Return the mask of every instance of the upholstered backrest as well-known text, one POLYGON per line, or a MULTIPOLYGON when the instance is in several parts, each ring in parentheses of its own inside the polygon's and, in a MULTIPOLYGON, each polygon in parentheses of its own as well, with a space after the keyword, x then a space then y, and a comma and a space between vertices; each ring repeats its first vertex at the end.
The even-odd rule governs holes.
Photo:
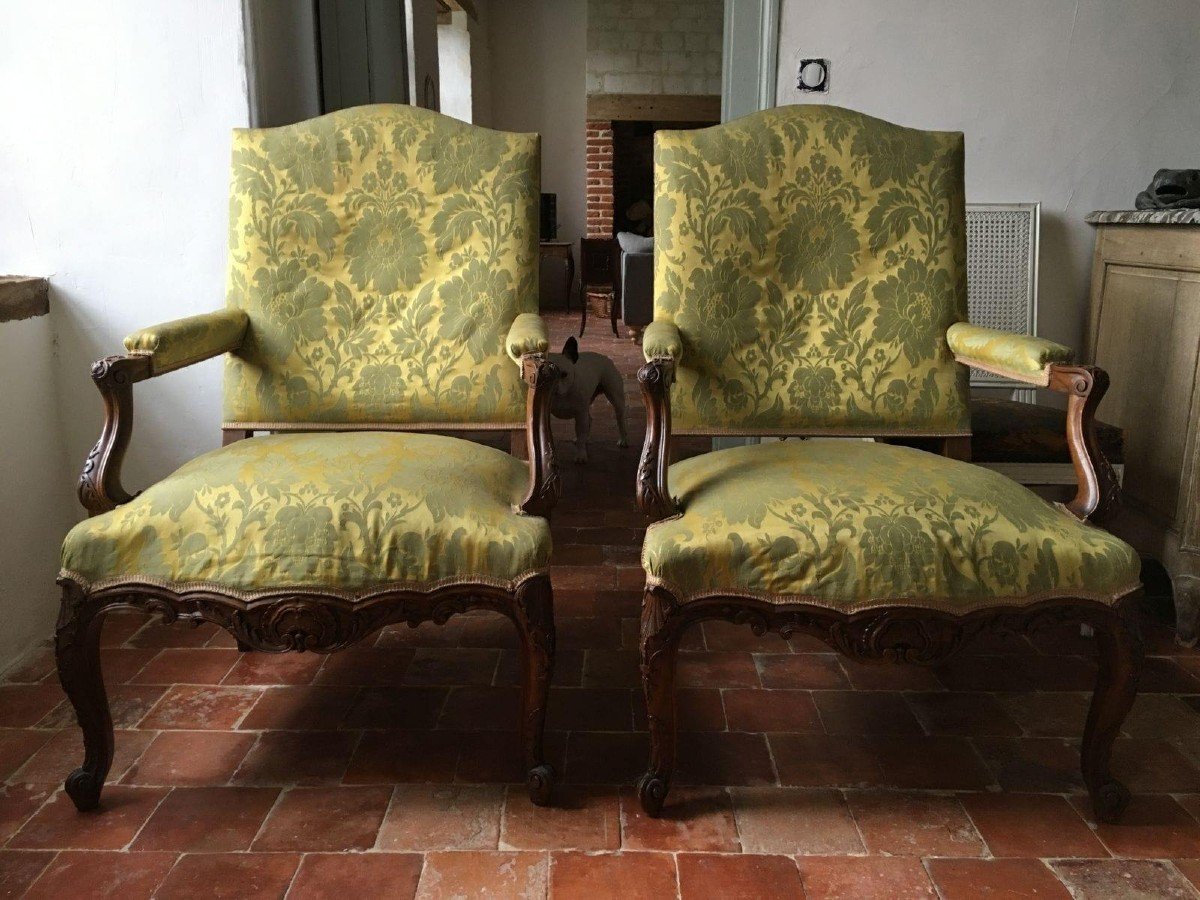
POLYGON ((958 434, 967 432, 966 374, 955 364, 945 339, 946 327, 967 317, 962 134, 907 129, 848 110, 822 105, 799 105, 768 110, 704 130, 657 132, 655 150, 655 319, 675 322, 683 341, 682 363, 672 395, 672 422, 676 430, 785 433, 958 434))
POLYGON ((422 109, 399 105, 375 105, 341 111, 291 126, 234 132, 228 305, 246 310, 250 319, 245 349, 228 360, 225 389, 225 424, 520 424, 524 417, 524 395, 519 368, 505 354, 504 337, 517 314, 537 311, 538 135, 504 133, 472 126, 422 109))

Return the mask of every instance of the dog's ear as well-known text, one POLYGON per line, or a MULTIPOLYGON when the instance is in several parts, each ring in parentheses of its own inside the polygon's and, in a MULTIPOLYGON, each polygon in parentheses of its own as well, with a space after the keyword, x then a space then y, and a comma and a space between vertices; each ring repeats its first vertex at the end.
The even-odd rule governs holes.
POLYGON ((563 348, 562 355, 570 359, 572 363, 578 362, 579 356, 578 344, 576 338, 572 335, 566 342, 563 348))

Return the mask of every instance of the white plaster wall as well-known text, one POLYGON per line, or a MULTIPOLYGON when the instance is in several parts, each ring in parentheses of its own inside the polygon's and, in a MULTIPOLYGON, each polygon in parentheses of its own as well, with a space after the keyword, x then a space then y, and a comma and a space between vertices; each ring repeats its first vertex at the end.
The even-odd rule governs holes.
POLYGON ((719 94, 721 90, 723 15, 723 0, 590 0, 588 8, 587 57, 587 89, 589 93, 680 94, 719 94))
POLYGON ((470 124, 473 119, 471 49, 471 39, 468 27, 468 15, 461 11, 451 13, 451 22, 437 25, 437 43, 439 72, 440 112, 470 124))
POLYGON ((1200 4, 1192 0, 1002 0, 783 0, 780 33, 778 103, 819 101, 849 107, 908 126, 965 131, 967 197, 970 202, 1042 201, 1043 220, 1040 289, 1041 333, 1081 349, 1094 233, 1081 219, 1096 208, 1128 208, 1158 167, 1200 166, 1200 59, 1194 52, 1200 29, 1200 4), (805 96, 794 89, 799 58, 824 57, 831 59, 830 93, 805 96))
MULTIPOLYGON (((33 410, 17 406, 16 386, 27 379, 4 376, 0 432, 26 452, 4 445, 4 491, 17 487, 32 498, 34 517, 18 529, 6 528, 0 550, 0 597, 6 624, 23 608, 41 611, 56 598, 54 561, 65 524, 83 515, 72 494, 79 467, 99 432, 103 409, 88 372, 94 358, 121 351, 121 337, 138 327, 224 306, 230 128, 248 124, 248 101, 242 60, 241 0, 172 0, 169 14, 142 0, 43 0, 0 4, 0 177, 0 272, 50 276, 52 284, 50 332, 59 350, 54 358, 19 337, 15 342, 45 361, 60 402, 57 420, 48 393, 35 394, 33 410), (39 437, 56 429, 61 437, 44 445, 39 437), (16 457, 34 466, 27 470, 9 464, 16 457)), ((219 442, 221 365, 217 360, 137 386, 135 432, 124 483, 136 489, 219 442)), ((0 325, 1 356, 26 325, 0 325)), ((21 519, 6 502, 6 515, 21 519)))
POLYGON ((514 131, 539 132, 542 136, 542 191, 558 193, 559 240, 578 241, 585 231, 585 152, 586 102, 584 72, 587 12, 587 0, 505 0, 488 5, 491 70, 491 128, 514 131))

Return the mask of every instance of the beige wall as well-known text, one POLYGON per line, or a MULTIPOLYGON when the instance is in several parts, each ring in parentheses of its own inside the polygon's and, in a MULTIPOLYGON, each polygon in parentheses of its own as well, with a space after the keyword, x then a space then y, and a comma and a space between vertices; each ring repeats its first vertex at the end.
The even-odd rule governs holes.
POLYGON ((1200 30, 1200 2, 1180 0, 1128 3, 1102 0, 783 0, 780 35, 778 103, 811 102, 795 89, 798 60, 807 56, 831 59, 831 91, 815 98, 914 127, 961 130, 966 134, 968 200, 974 202, 1042 201, 1043 218, 1040 293, 1042 334, 1080 348, 1094 236, 1082 217, 1095 208, 1128 208, 1158 167, 1197 166, 1200 140, 1200 62, 1193 49, 1200 30))
POLYGON ((589 93, 692 94, 719 94, 721 89, 723 0, 591 0, 588 4, 587 53, 587 89, 589 93))

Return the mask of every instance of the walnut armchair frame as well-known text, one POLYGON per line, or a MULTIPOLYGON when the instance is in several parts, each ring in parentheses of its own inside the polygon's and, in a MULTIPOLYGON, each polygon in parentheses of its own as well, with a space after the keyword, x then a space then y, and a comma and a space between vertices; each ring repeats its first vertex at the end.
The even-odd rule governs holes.
MULTIPOLYGON (((471 610, 497 611, 510 619, 519 633, 522 664, 520 732, 528 790, 535 804, 548 803, 555 775, 542 750, 548 692, 554 661, 555 635, 550 577, 538 574, 522 582, 513 593, 485 584, 459 583, 429 591, 385 590, 352 602, 339 595, 312 590, 263 591, 249 600, 211 588, 181 592, 147 585, 118 585, 91 590, 67 577, 58 579, 64 596, 56 630, 55 647, 59 677, 84 733, 84 763, 66 778, 65 789, 80 811, 96 807, 114 756, 114 731, 101 669, 99 638, 106 613, 116 610, 138 610, 158 615, 163 622, 214 623, 234 635, 241 650, 331 652, 347 647, 388 624, 406 623, 412 628, 428 620, 443 625, 451 616, 471 610)), ((241 334, 212 342, 183 363, 158 365, 154 353, 135 352, 103 358, 92 366, 92 377, 104 400, 105 418, 101 436, 85 461, 77 496, 91 516, 109 511, 135 498, 122 486, 120 469, 132 432, 134 384, 186 365, 239 349, 241 334)), ((550 406, 554 383, 561 374, 543 352, 524 352, 519 360, 527 390, 526 419, 522 431, 512 431, 514 450, 522 433, 529 458, 530 486, 519 508, 527 514, 548 517, 561 492, 550 429, 550 406)), ((252 435, 252 431, 225 429, 225 443, 252 435)), ((376 426, 380 430, 424 430, 418 425, 376 426)))
MULTIPOLYGON (((1144 652, 1136 616, 1137 594, 1128 595, 1112 606, 1088 599, 1055 599, 1023 606, 998 606, 960 615, 905 606, 885 607, 850 614, 806 603, 777 604, 739 596, 710 596, 683 603, 662 587, 650 586, 645 591, 640 634, 641 665, 651 740, 650 765, 637 786, 641 806, 651 816, 659 815, 672 780, 676 751, 675 664, 681 635, 692 625, 712 618, 749 626, 754 633, 805 634, 820 639, 836 651, 865 662, 891 661, 933 666, 948 659, 973 637, 989 632, 1027 633, 1062 622, 1082 622, 1094 628, 1100 671, 1084 729, 1081 757, 1082 774, 1098 820, 1117 821, 1129 802, 1130 793, 1110 772, 1111 749, 1135 697, 1144 652)), ((1105 516, 1119 503, 1119 482, 1095 439, 1094 413, 1109 384, 1103 369, 1048 361, 1038 372, 1024 373, 1025 381, 1068 395, 1067 438, 1079 485, 1077 494, 1065 507, 1078 519, 1105 516)), ((638 505, 651 522, 675 516, 680 510, 669 489, 668 470, 671 460, 671 386, 682 347, 672 327, 655 324, 656 333, 647 332, 647 362, 638 373, 648 419, 636 485, 638 505), (654 355, 653 345, 664 348, 661 355, 654 355)), ((971 358, 955 350, 959 363, 983 367, 993 366, 990 358, 971 358)), ((961 455, 959 443, 949 438, 941 450, 948 456, 961 455)))

